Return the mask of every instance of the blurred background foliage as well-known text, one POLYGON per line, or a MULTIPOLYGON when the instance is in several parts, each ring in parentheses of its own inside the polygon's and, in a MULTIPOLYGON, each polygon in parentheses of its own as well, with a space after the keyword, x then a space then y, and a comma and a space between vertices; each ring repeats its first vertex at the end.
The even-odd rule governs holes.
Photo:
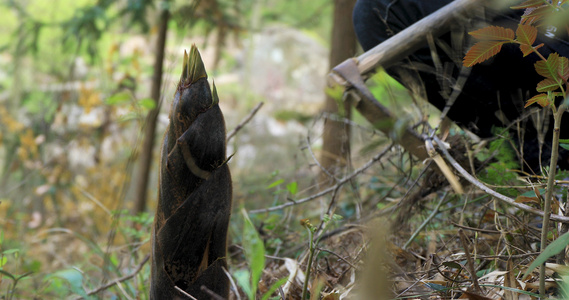
MULTIPOLYGON (((160 143, 169 106, 178 77, 183 50, 195 42, 202 52, 210 78, 215 78, 229 131, 259 102, 266 101, 263 112, 232 141, 227 153, 237 153, 231 164, 235 185, 234 207, 268 207, 284 199, 308 195, 317 171, 306 148, 306 134, 316 133, 314 147, 318 151, 319 124, 317 115, 324 96, 324 84, 332 19, 333 2, 325 0, 204 0, 184 1, 118 0, 52 0, 0 0, 0 171, 0 292, 5 299, 63 298, 73 294, 88 298, 88 292, 111 279, 131 273, 149 251, 149 240, 157 190, 157 162, 151 171, 149 212, 133 216, 131 180, 135 172, 146 114, 157 106, 149 97, 159 13, 167 8, 172 16, 168 24, 168 42, 156 145, 160 143), (276 35, 287 38, 282 46, 269 38, 276 35), (261 70, 265 57, 274 63, 271 69, 261 70), (295 49, 298 62, 289 56, 295 49)), ((296 234, 281 234, 298 218, 320 217, 318 212, 307 212, 297 217, 278 212, 269 216, 252 216, 254 223, 262 222, 267 250, 276 255, 284 244, 301 241, 305 231, 296 227, 296 234)), ((146 264, 135 278, 100 294, 107 298, 145 299, 149 268, 146 264)), ((381 74, 374 78, 374 91, 383 99, 406 98, 405 92, 389 78, 381 74)), ((240 243, 242 220, 234 217, 229 237, 240 243)), ((379 181, 392 179, 373 177, 369 191, 380 190, 379 181)), ((349 216, 358 209, 352 202, 342 211, 349 216)), ((370 140, 364 131, 360 140, 370 140)), ((382 144, 374 135, 372 143, 382 144)), ((366 123, 356 115, 355 122, 366 123)), ((159 151, 154 151, 156 163, 159 151)))

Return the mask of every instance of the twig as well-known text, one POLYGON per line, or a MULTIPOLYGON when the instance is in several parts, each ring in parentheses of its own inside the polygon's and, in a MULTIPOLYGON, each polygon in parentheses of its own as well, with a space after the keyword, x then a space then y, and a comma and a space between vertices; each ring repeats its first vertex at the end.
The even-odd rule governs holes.
MULTIPOLYGON (((488 194, 503 202, 515 207, 523 211, 544 217, 544 212, 540 210, 524 204, 515 202, 515 200, 497 192, 489 188, 471 175, 463 168, 454 159, 444 147, 442 143, 438 138, 439 137, 434 136, 433 138, 437 145, 440 151, 444 154, 446 158, 457 171, 468 181, 474 185, 488 194)), ((555 214, 551 214, 550 219, 562 223, 569 223, 569 217, 559 215, 555 214)))
POLYGON ((187 297, 193 300, 199 300, 197 299, 177 286, 174 286, 174 288, 187 297))
POLYGON ((341 260, 350 266, 355 270, 357 271, 358 269, 355 265, 350 262, 338 254, 330 250, 324 249, 317 247, 316 249, 319 251, 326 252, 331 254, 335 256, 339 259, 341 260))
POLYGON ((490 230, 477 228, 461 225, 457 223, 451 221, 450 223, 454 226, 459 228, 467 230, 472 231, 483 233, 492 234, 500 234, 501 232, 497 230, 490 230))
POLYGON ((262 106, 265 102, 259 102, 252 110, 236 127, 227 134, 226 142, 230 142, 228 141, 235 136, 237 132, 243 128, 254 116, 262 106))
MULTIPOLYGON (((332 209, 333 211, 340 189, 341 191, 342 186, 337 186, 337 187, 333 192, 331 198, 326 214, 331 218, 332 216, 332 209)), ((327 223, 322 220, 319 225, 317 230, 316 231, 315 236, 319 237, 324 231, 324 224, 327 223)))
POLYGON ((226 269, 225 267, 222 267, 222 269, 228 278, 231 284, 232 288, 235 292, 235 297, 236 295, 237 300, 241 300, 239 293, 239 292, 235 283, 231 275, 226 269))
POLYGON ((471 279, 474 286, 476 290, 479 294, 482 294, 482 291, 479 285, 478 280, 474 266, 474 263, 470 253, 468 242, 463 230, 459 229, 458 231, 461 242, 463 245, 464 250, 467 261, 467 269, 471 276, 471 279))
POLYGON ((217 294, 213 291, 208 288, 204 285, 203 285, 199 288, 203 291, 210 295, 212 299, 219 300, 226 300, 226 299, 217 294))
MULTIPOLYGON (((109 288, 119 283, 130 279, 137 275, 141 270, 145 263, 149 260, 150 256, 151 255, 146 255, 145 257, 132 273, 111 281, 106 284, 99 287, 86 293, 88 295, 93 295, 109 288)), ((83 297, 79 297, 75 299, 83 299, 83 297)))
POLYGON ((383 157, 394 145, 392 142, 391 144, 365 164, 361 167, 342 179, 335 185, 320 192, 305 198, 291 202, 286 203, 272 207, 260 209, 252 210, 247 213, 254 214, 258 213, 274 211, 283 209, 290 206, 307 202, 318 198, 336 190, 340 186, 351 180, 351 179, 360 174, 366 170, 383 157))
POLYGON ((278 290, 279 294, 281 298, 281 300, 285 300, 285 298, 282 287, 279 287, 278 290))
POLYGON ((422 230, 439 211, 439 208, 446 198, 448 192, 448 190, 437 204, 430 215, 419 227, 404 245, 402 248, 404 251, 409 245, 422 230))
POLYGON ((77 187, 82 194, 90 200, 94 202, 95 204, 101 208, 110 216, 111 216, 114 214, 97 199, 91 194, 84 189, 79 186, 81 185, 76 184, 75 187, 77 187))
POLYGON ((338 178, 332 174, 325 168, 323 167, 315 156, 310 145, 310 138, 308 135, 306 139, 307 147, 307 148, 314 161, 319 168, 329 177, 332 178, 336 183, 338 180, 338 178))

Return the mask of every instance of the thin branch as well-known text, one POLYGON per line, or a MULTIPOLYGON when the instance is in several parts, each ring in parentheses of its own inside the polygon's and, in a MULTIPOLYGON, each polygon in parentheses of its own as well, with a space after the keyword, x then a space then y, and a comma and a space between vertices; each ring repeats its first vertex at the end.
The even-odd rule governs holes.
POLYGON ((286 203, 272 207, 260 209, 253 210, 249 211, 249 214, 254 214, 258 213, 274 211, 283 209, 290 206, 307 202, 318 198, 336 190, 340 186, 344 184, 365 171, 386 154, 387 154, 394 145, 392 142, 391 144, 382 151, 361 167, 342 179, 335 185, 320 192, 305 198, 291 202, 286 203))
POLYGON ((316 249, 320 251, 329 253, 335 256, 339 259, 346 263, 347 264, 355 270, 359 270, 359 268, 353 264, 343 257, 336 253, 330 250, 324 249, 317 247, 316 249))
POLYGON ((306 139, 307 147, 307 148, 314 161, 316 164, 320 169, 322 171, 330 178, 331 178, 336 182, 338 182, 338 178, 332 174, 325 168, 324 168, 315 156, 315 155, 312 150, 311 145, 310 138, 308 135, 306 139))
POLYGON ((197 299, 177 286, 174 286, 175 289, 187 297, 192 300, 199 300, 197 299))
POLYGON ((225 267, 222 267, 222 269, 228 278, 231 284, 233 291, 234 289, 235 295, 237 300, 241 300, 239 293, 239 292, 235 283, 231 275, 226 269, 225 267))
MULTIPOLYGON (((510 198, 491 189, 485 185, 477 179, 468 173, 449 153, 444 147, 443 144, 438 137, 434 136, 433 139, 437 144, 438 149, 444 154, 446 158, 457 171, 468 181, 483 191, 501 201, 517 208, 526 212, 541 216, 542 217, 544 216, 544 212, 540 210, 524 204, 515 202, 515 199, 510 198)), ((559 215, 555 214, 550 215, 551 220, 563 223, 569 223, 569 217, 559 215)))
MULTIPOLYGON (((111 281, 106 284, 99 287, 86 293, 88 295, 93 295, 109 288, 124 281, 131 279, 139 273, 144 265, 149 259, 151 255, 146 255, 146 256, 142 261, 136 268, 132 273, 111 281)), ((79 297, 75 299, 83 299, 83 297, 79 297)))
POLYGON ((213 291, 209 289, 204 285, 203 285, 199 288, 203 291, 210 295, 211 299, 218 300, 226 300, 226 299, 217 294, 213 291))
POLYGON ((478 278, 474 267, 474 262, 470 253, 469 246, 466 236, 463 230, 462 229, 458 229, 459 236, 465 252, 465 254, 467 261, 467 269, 471 276, 471 280, 476 290, 479 294, 482 294, 482 291, 478 282, 478 278))
POLYGON ((402 249, 405 250, 417 236, 430 221, 439 213, 439 209, 441 205, 445 200, 448 194, 448 191, 447 191, 440 200, 435 207, 432 212, 417 229, 403 246, 402 249))
POLYGON ((227 134, 226 142, 230 142, 228 141, 235 136, 237 132, 243 128, 254 116, 262 106, 265 102, 259 102, 252 110, 235 128, 227 134))

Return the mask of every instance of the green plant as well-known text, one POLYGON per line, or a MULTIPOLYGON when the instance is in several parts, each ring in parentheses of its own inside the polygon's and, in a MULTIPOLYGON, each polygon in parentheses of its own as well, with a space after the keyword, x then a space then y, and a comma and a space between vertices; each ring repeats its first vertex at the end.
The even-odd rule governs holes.
POLYGON ((16 248, 9 249, 3 250, 4 235, 4 231, 0 229, 0 282, 2 281, 2 277, 8 278, 11 282, 8 286, 4 298, 8 300, 13 299, 15 294, 17 285, 20 280, 29 276, 33 272, 26 272, 21 275, 15 275, 8 271, 3 268, 9 262, 9 258, 12 257, 17 258, 20 253, 20 249, 16 248))
POLYGON ((131 215, 128 210, 124 210, 120 211, 114 212, 115 217, 120 217, 121 221, 125 221, 123 226, 119 226, 119 230, 130 240, 137 240, 147 242, 150 240, 150 233, 152 229, 152 225, 154 221, 154 216, 152 216, 147 212, 142 213, 135 215, 131 215))
MULTIPOLYGON (((241 210, 243 216, 244 222, 242 243, 246 260, 249 266, 250 270, 242 269, 236 271, 233 275, 250 300, 255 300, 258 286, 265 264, 265 248, 262 240, 253 224, 244 209, 241 210)), ((262 300, 266 300, 281 286, 286 282, 287 278, 283 278, 272 284, 272 285, 266 293, 262 296, 262 300)))
MULTIPOLYGON (((309 252, 308 261, 306 269, 305 279, 302 291, 302 300, 306 299, 308 292, 308 284, 312 267, 312 265, 316 251, 317 246, 320 240, 321 235, 314 241, 314 235, 319 229, 312 224, 309 219, 302 219, 300 222, 303 227, 307 230, 309 241, 309 246, 308 250, 309 252)), ((323 231, 328 224, 332 221, 337 221, 342 220, 342 216, 334 214, 332 215, 325 214, 322 219, 321 230, 323 231)))
POLYGON ((309 255, 304 284, 302 291, 302 300, 305 300, 308 292, 308 284, 311 270, 316 248, 313 235, 317 228, 313 226, 308 219, 301 220, 301 225, 306 228, 309 238, 309 255))
MULTIPOLYGON (((538 51, 544 44, 535 45, 538 33, 538 26, 551 24, 552 20, 557 24, 561 24, 569 33, 569 23, 567 23, 567 10, 568 0, 555 1, 551 3, 545 0, 529 0, 511 8, 516 9, 526 9, 526 12, 522 18, 515 32, 511 29, 497 26, 490 26, 468 33, 479 40, 465 55, 463 64, 468 67, 485 61, 499 53, 504 44, 518 44, 524 57, 534 52, 540 59, 535 65, 536 72, 545 78, 537 84, 536 89, 539 93, 526 101, 526 107, 536 103, 544 108, 548 108, 552 110, 554 118, 554 126, 552 142, 552 152, 550 160, 547 188, 543 206, 544 214, 541 237, 541 251, 545 252, 547 245, 547 238, 549 226, 549 220, 560 141, 559 139, 562 114, 569 108, 569 59, 553 52, 546 58, 538 51), (562 98, 562 103, 555 100, 562 98)), ((545 297, 545 268, 543 265, 540 270, 540 295, 545 297)))
POLYGON ((5 294, 4 299, 8 300, 13 299, 16 291, 16 287, 19 281, 29 276, 33 272, 27 272, 21 275, 15 275, 3 269, 2 266, 7 263, 7 256, 11 254, 15 255, 20 251, 17 249, 8 249, 10 250, 3 251, 0 255, 0 282, 2 278, 2 275, 8 278, 11 282, 8 287, 5 294))

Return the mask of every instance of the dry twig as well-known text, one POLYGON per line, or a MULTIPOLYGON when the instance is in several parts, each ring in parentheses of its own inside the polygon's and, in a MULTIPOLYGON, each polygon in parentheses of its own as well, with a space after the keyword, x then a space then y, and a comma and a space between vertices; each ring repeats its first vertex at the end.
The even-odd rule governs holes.
MULTIPOLYGON (((477 179, 468 173, 450 154, 444 147, 442 143, 437 136, 432 137, 437 144, 438 149, 444 154, 446 158, 457 171, 468 181, 488 194, 503 202, 515 207, 526 212, 544 217, 544 212, 540 210, 524 204, 515 202, 515 199, 513 199, 497 192, 489 188, 477 179)), ((550 217, 551 220, 563 223, 569 223, 569 217, 558 215, 553 213, 550 217)))
POLYGON ((305 198, 291 202, 286 203, 272 207, 260 209, 253 210, 249 211, 249 214, 254 214, 258 213, 274 211, 278 210, 283 209, 290 206, 307 202, 318 198, 336 190, 340 186, 346 183, 355 177, 362 173, 383 157, 395 145, 392 143, 382 151, 361 167, 342 179, 335 185, 320 192, 305 198))
POLYGON ((474 267, 474 263, 470 253, 469 244, 463 230, 459 229, 458 231, 461 243, 462 243, 467 261, 467 269, 471 276, 471 280, 475 288, 478 293, 482 294, 482 291, 478 282, 478 278, 476 274, 476 271, 474 267))
POLYGON ((227 134, 226 141, 229 142, 229 140, 235 136, 237 132, 243 128, 254 116, 257 113, 264 103, 265 102, 259 102, 252 110, 235 128, 227 134))
MULTIPOLYGON (((99 287, 86 293, 88 295, 93 295, 109 288, 120 283, 130 279, 137 275, 141 270, 145 263, 149 260, 150 256, 151 255, 146 255, 146 256, 142 261, 136 268, 132 273, 111 281, 106 284, 99 287)), ((83 299, 83 297, 77 297, 79 298, 74 298, 77 299, 83 299)))

